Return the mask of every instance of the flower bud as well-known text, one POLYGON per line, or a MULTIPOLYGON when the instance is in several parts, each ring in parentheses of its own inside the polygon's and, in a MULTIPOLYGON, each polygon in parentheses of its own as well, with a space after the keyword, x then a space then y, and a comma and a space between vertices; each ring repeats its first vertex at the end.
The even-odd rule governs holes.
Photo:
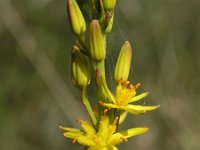
POLYGON ((80 36, 82 34, 86 31, 86 24, 84 18, 80 9, 76 1, 77 0, 67 0, 67 8, 70 21, 70 24, 73 32, 76 36, 80 36))
POLYGON ((90 25, 90 57, 91 57, 93 61, 98 62, 103 61, 101 60, 105 59, 105 47, 104 40, 101 29, 99 22, 97 20, 93 20, 90 25))
POLYGON ((114 10, 116 4, 116 0, 102 0, 103 5, 105 10, 111 11, 109 10, 114 10))
POLYGON ((126 40, 121 49, 116 63, 114 75, 114 79, 116 83, 119 83, 120 80, 124 82, 125 81, 127 81, 129 75, 131 63, 132 51, 132 49, 130 43, 127 41, 126 40))
POLYGON ((114 13, 112 13, 108 12, 106 16, 105 22, 106 24, 105 33, 109 33, 112 29, 114 17, 114 13))
POLYGON ((74 46, 72 50, 72 62, 71 66, 72 72, 72 80, 74 85, 80 89, 82 89, 87 86, 90 82, 90 71, 88 62, 84 55, 80 52, 78 47, 76 46, 74 46))

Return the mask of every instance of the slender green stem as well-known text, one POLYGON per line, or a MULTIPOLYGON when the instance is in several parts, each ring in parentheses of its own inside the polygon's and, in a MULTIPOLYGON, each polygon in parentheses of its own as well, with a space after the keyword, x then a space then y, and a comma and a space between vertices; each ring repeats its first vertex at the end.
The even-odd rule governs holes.
POLYGON ((97 121, 91 106, 89 101, 87 97, 86 90, 86 89, 85 87, 82 91, 82 101, 87 111, 92 122, 94 126, 95 127, 96 127, 97 121))

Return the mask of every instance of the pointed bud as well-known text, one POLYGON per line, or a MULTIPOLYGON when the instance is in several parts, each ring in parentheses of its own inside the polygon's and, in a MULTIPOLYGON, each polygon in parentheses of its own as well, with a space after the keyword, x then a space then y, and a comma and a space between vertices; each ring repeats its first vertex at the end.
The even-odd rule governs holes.
POLYGON ((82 54, 77 46, 74 46, 72 50, 72 62, 71 66, 72 72, 72 80, 74 85, 79 88, 82 89, 87 86, 90 82, 90 74, 89 65, 87 60, 83 54, 82 54))
POLYGON ((123 45, 121 49, 116 63, 114 75, 114 79, 116 83, 119 83, 119 81, 123 81, 121 82, 127 81, 129 75, 131 63, 132 51, 132 49, 130 44, 127 40, 123 45))
POLYGON ((116 4, 116 0, 102 0, 103 5, 105 10, 111 11, 109 10, 114 10, 116 4))
POLYGON ((93 61, 98 62, 99 62, 105 59, 105 47, 104 40, 101 29, 99 22, 97 20, 93 20, 90 25, 90 55, 93 61))
POLYGON ((67 0, 67 7, 70 23, 73 33, 77 36, 79 36, 85 32, 86 30, 86 24, 84 18, 80 9, 76 1, 77 0, 67 0))
POLYGON ((96 0, 89 0, 89 5, 93 13, 96 9, 96 5, 95 7, 96 3, 96 0))
POLYGON ((107 14, 105 20, 106 28, 105 29, 105 33, 109 33, 112 29, 114 17, 114 11, 113 13, 107 12, 107 14))

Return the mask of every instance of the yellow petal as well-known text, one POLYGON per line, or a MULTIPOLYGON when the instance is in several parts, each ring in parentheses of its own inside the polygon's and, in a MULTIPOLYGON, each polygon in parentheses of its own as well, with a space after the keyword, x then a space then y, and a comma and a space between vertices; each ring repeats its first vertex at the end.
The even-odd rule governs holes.
POLYGON ((124 111, 120 116, 119 123, 120 124, 124 122, 126 118, 128 113, 126 112, 128 111, 124 111))
POLYGON ((107 137, 108 133, 109 121, 108 117, 102 116, 102 117, 99 124, 98 136, 101 137, 107 137))
POLYGON ((110 138, 108 142, 110 146, 111 145, 115 145, 119 144, 123 142, 123 135, 119 133, 114 133, 116 134, 113 134, 111 138, 110 138))
POLYGON ((78 143, 79 143, 86 146, 91 146, 89 147, 94 146, 96 145, 95 140, 96 139, 84 136, 81 136, 77 138, 78 143))
POLYGON ((132 128, 124 131, 118 132, 124 136, 124 138, 128 138, 138 135, 145 133, 148 131, 148 128, 132 128))
POLYGON ((118 150, 118 148, 114 146, 112 146, 111 150, 118 150))
POLYGON ((100 101, 99 103, 104 106, 110 108, 119 108, 121 107, 115 104, 108 103, 104 103, 100 101))
POLYGON ((84 133, 80 131, 81 132, 76 131, 74 132, 65 132, 63 135, 68 138, 72 138, 73 139, 78 137, 82 135, 84 133))
POLYGON ((80 132, 80 130, 75 128, 71 128, 59 126, 59 128, 65 131, 66 131, 70 132, 68 131, 76 132, 74 131, 80 132))
POLYGON ((86 121, 82 121, 81 125, 83 129, 87 134, 92 135, 96 134, 96 132, 94 128, 86 121))
POLYGON ((126 106, 122 106, 118 108, 121 109, 122 109, 127 111, 132 114, 137 115, 143 114, 149 111, 155 110, 156 109, 160 107, 160 105, 153 106, 149 106, 135 105, 128 105, 126 106))
POLYGON ((149 92, 145 92, 147 93, 143 93, 139 95, 133 97, 129 102, 129 103, 134 102, 141 100, 145 97, 148 96, 149 92))
POLYGON ((112 108, 116 108, 127 111, 128 112, 135 115, 138 115, 146 113, 147 111, 151 111, 156 109, 160 107, 160 105, 153 106, 149 106, 135 105, 119 106, 115 104, 112 104, 100 102, 100 104, 106 107, 112 108))

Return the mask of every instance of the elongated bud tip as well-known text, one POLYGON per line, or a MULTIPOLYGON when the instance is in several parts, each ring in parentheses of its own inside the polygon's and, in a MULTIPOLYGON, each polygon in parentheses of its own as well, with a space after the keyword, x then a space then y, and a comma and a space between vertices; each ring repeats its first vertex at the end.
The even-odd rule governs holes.
POLYGON ((94 62, 99 62, 105 59, 105 47, 104 40, 101 29, 100 25, 98 21, 99 20, 92 20, 92 22, 90 24, 90 38, 89 36, 90 40, 90 56, 94 62))
POLYGON ((114 10, 116 4, 116 0, 102 0, 103 6, 105 10, 114 10))
POLYGON ((82 89, 87 86, 90 82, 90 70, 88 62, 85 56, 80 52, 78 47, 76 46, 74 46, 72 52, 72 67, 71 65, 72 73, 72 79, 73 83, 77 88, 82 89))
POLYGON ((86 25, 85 20, 81 11, 76 1, 77 0, 67 0, 67 6, 69 18, 69 21, 73 32, 76 36, 80 36, 82 34, 86 31, 86 25))
POLYGON ((104 32, 107 33, 108 33, 112 30, 114 18, 114 12, 110 13, 112 12, 107 12, 106 14, 105 25, 106 27, 104 32))
POLYGON ((132 51, 132 49, 130 43, 127 41, 126 40, 122 47, 119 53, 115 68, 114 77, 114 79, 116 83, 123 82, 127 81, 128 79, 129 74, 131 65, 132 51))

